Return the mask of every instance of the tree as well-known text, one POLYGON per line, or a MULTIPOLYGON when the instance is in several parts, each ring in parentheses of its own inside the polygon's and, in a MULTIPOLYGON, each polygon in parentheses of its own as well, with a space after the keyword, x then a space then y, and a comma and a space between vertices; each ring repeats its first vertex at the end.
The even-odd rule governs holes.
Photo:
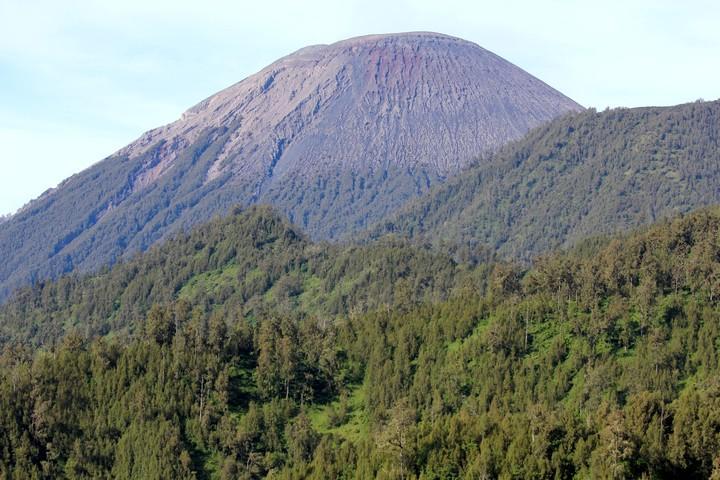
POLYGON ((170 344, 175 333, 175 320, 173 315, 169 312, 167 308, 159 305, 153 305, 147 314, 146 327, 146 336, 160 345, 166 345, 170 344))
POLYGON ((179 429, 168 422, 161 420, 147 423, 141 422, 132 424, 118 442, 116 456, 112 471, 113 477, 119 479, 134 479, 138 478, 157 479, 175 478, 180 479, 191 479, 195 477, 185 462, 181 462, 182 458, 188 458, 187 453, 182 447, 179 429))
POLYGON ((629 462, 633 455, 634 446, 627 433, 624 423, 624 417, 621 411, 615 410, 610 412, 603 421, 604 426, 599 434, 599 447, 594 453, 594 464, 597 468, 597 472, 602 474, 605 478, 614 479, 621 479, 628 478, 630 471, 630 467, 629 462))
POLYGON ((403 399, 398 402, 388 413, 388 417, 379 434, 378 443, 380 450, 389 453, 394 459, 399 470, 400 479, 405 479, 408 471, 412 466, 416 445, 415 432, 416 434, 416 411, 403 399))
POLYGON ((304 410, 291 422, 287 426, 285 430, 285 436, 289 455, 295 464, 299 464, 310 460, 319 441, 318 436, 304 410))

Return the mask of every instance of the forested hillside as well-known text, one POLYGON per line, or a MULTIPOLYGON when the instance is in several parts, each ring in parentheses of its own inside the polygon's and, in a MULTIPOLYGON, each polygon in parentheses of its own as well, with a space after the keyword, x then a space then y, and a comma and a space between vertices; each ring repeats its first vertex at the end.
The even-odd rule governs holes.
POLYGON ((720 202, 720 101, 692 103, 673 107, 623 108, 597 112, 591 110, 558 119, 533 131, 522 139, 411 204, 395 217, 377 227, 372 236, 376 237, 389 232, 453 249, 491 251, 512 259, 528 259, 538 253, 569 246, 582 239, 602 234, 610 234, 698 208, 720 202))
POLYGON ((703 210, 643 231, 539 259, 529 271, 506 263, 475 270, 426 251, 393 243, 349 249, 313 244, 269 212, 260 209, 219 220, 168 245, 95 277, 65 279, 25 291, 5 308, 6 342, 0 361, 0 478, 466 478, 720 478, 720 209, 703 210), (42 343, 47 347, 35 352, 22 343, 42 343))
POLYGON ((343 246, 312 242, 269 207, 255 206, 247 209, 235 208, 229 217, 217 219, 134 258, 96 275, 69 274, 55 282, 41 282, 17 291, 13 298, 0 307, 0 343, 14 341, 36 346, 49 346, 70 331, 89 337, 100 335, 126 336, 134 334, 152 306, 177 300, 221 318, 252 320, 269 309, 315 315, 329 322, 339 315, 407 302, 431 302, 444 299, 455 289, 479 274, 455 263, 449 256, 390 240, 371 246, 343 246))

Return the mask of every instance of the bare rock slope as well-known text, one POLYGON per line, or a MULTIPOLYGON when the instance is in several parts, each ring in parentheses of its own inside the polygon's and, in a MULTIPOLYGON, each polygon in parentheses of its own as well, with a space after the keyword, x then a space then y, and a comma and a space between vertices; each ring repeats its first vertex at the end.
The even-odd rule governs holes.
POLYGON ((269 203, 277 207, 316 238, 336 238, 380 220, 439 181, 459 171, 484 152, 495 149, 544 122, 565 113, 582 109, 579 105, 521 69, 473 43, 440 34, 422 32, 359 37, 329 45, 310 46, 281 59, 261 71, 212 96, 185 112, 178 121, 151 131, 107 159, 70 178, 29 205, 1 226, 0 238, 0 297, 17 285, 75 270, 91 270, 147 247, 177 230, 226 212, 232 204, 269 203))

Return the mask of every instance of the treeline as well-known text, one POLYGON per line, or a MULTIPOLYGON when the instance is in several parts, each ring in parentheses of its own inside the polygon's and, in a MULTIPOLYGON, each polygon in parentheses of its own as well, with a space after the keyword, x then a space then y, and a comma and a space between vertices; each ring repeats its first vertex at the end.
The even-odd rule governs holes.
MULTIPOLYGON (((528 271, 511 264, 495 264, 479 287, 471 270, 451 267, 466 283, 445 289, 434 283, 438 298, 402 294, 399 286, 384 285, 395 293, 384 303, 366 303, 366 309, 344 311, 331 321, 321 310, 287 308, 270 287, 251 314, 201 300, 215 295, 223 281, 203 277, 203 289, 188 280, 165 300, 153 301, 126 339, 113 334, 90 340, 76 333, 66 334, 56 347, 34 352, 26 346, 6 344, 0 363, 0 478, 418 478, 720 478, 720 209, 694 213, 629 236, 588 245, 576 251, 544 257, 528 271)), ((390 282, 400 285, 423 269, 417 263, 390 282)), ((358 264, 372 264, 372 249, 356 251, 358 264)), ((396 247, 391 248, 394 269, 415 257, 401 257, 396 247)), ((98 289, 113 273, 84 281, 98 289)), ((428 253, 425 268, 443 272, 428 253)), ((267 218, 257 211, 244 220, 267 218)), ((293 306, 304 304, 296 295, 293 306)))

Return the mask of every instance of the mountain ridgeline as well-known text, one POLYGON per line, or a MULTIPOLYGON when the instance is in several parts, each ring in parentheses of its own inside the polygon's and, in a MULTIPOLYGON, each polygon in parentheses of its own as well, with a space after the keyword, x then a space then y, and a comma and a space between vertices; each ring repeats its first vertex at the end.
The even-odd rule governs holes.
POLYGON ((107 159, 61 183, 2 224, 0 236, 0 299, 18 286, 75 271, 91 271, 141 251, 175 233, 225 212, 235 204, 271 203, 314 238, 333 239, 379 221, 439 181, 456 173, 484 152, 493 150, 551 119, 582 107, 517 67, 473 43, 443 35, 423 32, 363 37, 301 49, 189 109, 177 122, 151 131, 107 159))
POLYGON ((560 247, 568 247, 585 238, 619 232, 704 206, 720 203, 720 102, 698 102, 671 107, 622 108, 597 112, 591 110, 558 119, 534 130, 522 139, 512 143, 490 158, 408 205, 397 214, 373 229, 370 238, 390 233, 480 257, 498 253, 501 257, 527 260, 538 254, 560 247))
POLYGON ((720 282, 720 209, 705 210, 659 224, 643 231, 544 259, 528 270, 508 263, 476 268, 458 265, 442 255, 395 243, 346 248, 312 243, 267 209, 258 208, 220 219, 96 276, 65 278, 23 291, 1 309, 6 344, 0 356, 0 478, 288 479, 667 478, 705 479, 720 476, 720 282), (34 342, 46 347, 35 353, 24 346, 34 342))

